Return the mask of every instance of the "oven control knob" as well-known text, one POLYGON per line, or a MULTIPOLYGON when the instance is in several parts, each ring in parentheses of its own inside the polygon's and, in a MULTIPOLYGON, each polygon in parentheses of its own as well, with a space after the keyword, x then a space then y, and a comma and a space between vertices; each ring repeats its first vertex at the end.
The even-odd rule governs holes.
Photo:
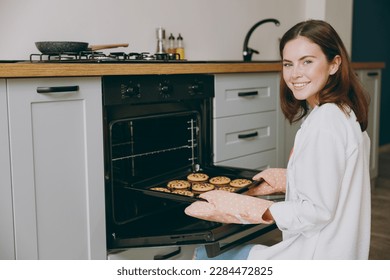
POLYGON ((125 86, 123 86, 121 91, 122 95, 122 99, 133 98, 133 97, 140 98, 141 98, 140 84, 134 84, 130 83, 129 85, 125 86))
POLYGON ((160 83, 159 88, 159 93, 162 98, 166 99, 170 97, 173 92, 173 86, 167 81, 160 83))
POLYGON ((189 93, 191 95, 202 95, 204 92, 204 88, 203 83, 199 81, 194 81, 196 82, 188 87, 189 93))

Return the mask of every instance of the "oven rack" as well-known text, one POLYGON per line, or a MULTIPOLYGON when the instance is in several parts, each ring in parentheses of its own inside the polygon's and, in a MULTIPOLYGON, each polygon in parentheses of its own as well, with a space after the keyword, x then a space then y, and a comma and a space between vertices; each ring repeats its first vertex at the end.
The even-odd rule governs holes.
MULTIPOLYGON (((187 149, 192 149, 198 146, 196 145, 198 144, 193 144, 189 145, 185 145, 177 147, 170 148, 159 150, 143 153, 130 155, 128 156, 113 158, 112 159, 113 163, 115 161, 130 159, 131 159, 139 157, 148 156, 162 153, 171 152, 176 150, 187 149)), ((195 160, 198 158, 196 156, 191 156, 193 157, 188 159, 191 161, 195 160)))
MULTIPOLYGON (((191 150, 191 156, 188 160, 194 168, 197 163, 198 157, 195 151, 198 146, 197 138, 197 134, 200 129, 198 125, 198 121, 192 117, 187 123, 188 125, 187 129, 191 132, 190 135, 190 139, 186 140, 189 144, 168 148, 141 153, 128 155, 119 157, 112 157, 111 162, 114 162, 124 160, 130 160, 141 157, 145 157, 165 153, 167 153, 180 150, 189 149, 191 150)), ((129 145, 134 145, 134 141, 133 140, 120 143, 112 144, 112 148, 129 145)), ((129 122, 132 123, 132 121, 129 122)))

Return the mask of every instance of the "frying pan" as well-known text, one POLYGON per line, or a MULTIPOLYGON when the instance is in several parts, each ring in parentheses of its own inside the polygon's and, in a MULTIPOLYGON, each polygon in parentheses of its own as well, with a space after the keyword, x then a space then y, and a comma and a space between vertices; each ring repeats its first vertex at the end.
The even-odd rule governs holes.
POLYGON ((66 41, 42 41, 38 42, 34 42, 37 48, 42 54, 49 54, 72 53, 78 53, 84 51, 93 51, 112 48, 123 47, 128 47, 129 44, 117 44, 95 45, 90 45, 86 42, 66 41))

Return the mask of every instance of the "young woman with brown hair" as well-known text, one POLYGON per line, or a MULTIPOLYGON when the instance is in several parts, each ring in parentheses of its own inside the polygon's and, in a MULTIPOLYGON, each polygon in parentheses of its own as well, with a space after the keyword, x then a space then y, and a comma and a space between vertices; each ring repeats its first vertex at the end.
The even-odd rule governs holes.
MULTIPOLYGON (((221 191, 212 191, 203 195, 208 202, 198 201, 186 208, 187 214, 204 219, 218 221, 240 223, 268 223, 274 220, 283 234, 283 240, 278 244, 268 247, 260 245, 248 245, 220 255, 216 259, 367 259, 370 245, 370 218, 371 214, 370 193, 369 158, 370 142, 367 132, 368 99, 352 68, 345 48, 338 34, 328 23, 318 20, 310 20, 297 24, 286 32, 279 43, 283 66, 280 97, 282 110, 289 122, 304 121, 297 133, 287 169, 268 169, 256 175, 254 179, 264 178, 267 183, 245 195, 221 193, 221 191), (273 203, 252 196, 282 191, 286 192, 286 201, 273 203), (234 207, 224 208, 223 203, 230 200, 234 201, 234 207), (278 176, 284 177, 283 182, 271 179, 278 176)), ((203 249, 199 248, 194 254, 197 259, 206 257, 203 249)))

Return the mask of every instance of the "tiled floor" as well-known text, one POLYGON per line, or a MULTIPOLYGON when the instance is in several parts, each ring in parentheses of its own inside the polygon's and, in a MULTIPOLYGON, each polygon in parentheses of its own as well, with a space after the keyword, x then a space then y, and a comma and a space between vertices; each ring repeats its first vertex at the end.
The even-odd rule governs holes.
MULTIPOLYGON (((390 260, 390 148, 389 150, 380 154, 379 159, 379 176, 373 189, 372 194, 372 215, 371 238, 371 243, 369 259, 376 260, 390 260)), ((255 242, 266 245, 271 245, 281 241, 281 236, 280 231, 275 230, 258 239, 255 242)))

